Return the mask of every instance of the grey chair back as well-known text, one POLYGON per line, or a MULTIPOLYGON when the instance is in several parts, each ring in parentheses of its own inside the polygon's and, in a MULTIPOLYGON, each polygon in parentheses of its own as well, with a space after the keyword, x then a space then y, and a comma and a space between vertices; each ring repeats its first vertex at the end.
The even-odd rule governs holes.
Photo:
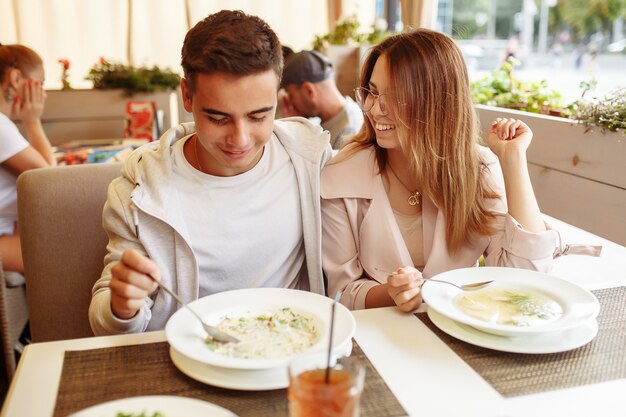
POLYGON ((28 319, 28 315, 24 276, 18 273, 11 271, 4 271, 2 264, 2 260, 0 258, 0 334, 2 342, 3 359, 7 382, 10 382, 15 373, 16 369, 15 347, 25 326, 28 319))
POLYGON ((92 164, 46 168, 27 171, 20 175, 17 182, 19 223, 24 263, 31 336, 33 342, 40 342, 93 336, 88 319, 88 315, 92 286, 99 277, 102 270, 108 239, 102 227, 102 210, 107 197, 108 184, 120 174, 121 164, 92 164))

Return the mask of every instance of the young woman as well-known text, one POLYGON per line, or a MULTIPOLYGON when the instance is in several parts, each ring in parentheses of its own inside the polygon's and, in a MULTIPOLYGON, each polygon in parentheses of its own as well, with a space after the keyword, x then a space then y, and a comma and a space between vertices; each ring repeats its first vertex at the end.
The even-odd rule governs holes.
POLYGON ((423 279, 450 269, 474 266, 482 254, 487 265, 518 267, 545 271, 549 269, 558 246, 558 234, 544 224, 532 188, 527 168, 526 151, 532 139, 532 132, 522 121, 511 119, 496 119, 491 126, 487 140, 489 148, 479 145, 479 131, 469 88, 468 76, 462 55, 452 39, 441 33, 421 29, 391 37, 372 49, 362 69, 361 86, 356 91, 357 101, 366 115, 365 125, 349 144, 322 172, 323 265, 328 281, 329 296, 343 289, 342 303, 352 309, 397 305, 402 311, 412 311, 420 305, 423 279), (397 275, 390 276, 384 271, 397 271, 397 275))
POLYGON ((49 141, 43 130, 40 117, 43 111, 46 94, 43 88, 44 72, 42 60, 33 50, 21 45, 0 45, 0 215, 0 256, 5 270, 10 271, 23 272, 23 267, 17 222, 16 189, 15 185, 17 176, 25 170, 55 165, 55 161, 49 141), (26 138, 20 133, 12 118, 16 118, 20 120, 26 134, 26 138))

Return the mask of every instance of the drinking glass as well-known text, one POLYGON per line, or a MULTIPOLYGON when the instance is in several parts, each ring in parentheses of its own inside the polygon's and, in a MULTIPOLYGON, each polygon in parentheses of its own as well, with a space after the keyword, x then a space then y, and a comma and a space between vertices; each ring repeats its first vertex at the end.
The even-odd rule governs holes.
POLYGON ((323 352, 309 353, 295 357, 289 364, 289 385, 288 392, 290 417, 358 417, 360 410, 359 404, 364 382, 365 370, 363 365, 358 359, 350 357, 344 357, 337 359, 332 358, 328 381, 326 381, 327 354, 323 352))

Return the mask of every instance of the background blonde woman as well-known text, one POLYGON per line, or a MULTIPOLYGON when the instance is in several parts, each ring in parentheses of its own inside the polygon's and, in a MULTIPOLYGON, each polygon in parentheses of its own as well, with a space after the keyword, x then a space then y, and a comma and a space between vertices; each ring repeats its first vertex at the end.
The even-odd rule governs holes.
POLYGON ((0 208, 0 255, 5 270, 9 271, 24 272, 17 224, 16 183, 17 176, 25 170, 48 166, 56 164, 49 141, 42 127, 41 120, 46 94, 43 88, 44 72, 42 60, 33 50, 21 45, 0 45, 0 208), (20 119, 26 133, 26 139, 19 131, 12 118, 20 119))
POLYGON ((479 131, 470 93, 466 68, 461 53, 451 38, 438 32, 422 29, 391 37, 372 49, 362 69, 361 87, 356 90, 356 98, 366 115, 365 125, 354 139, 322 172, 323 260, 330 296, 343 289, 342 302, 352 309, 397 305, 402 311, 411 311, 420 305, 422 279, 455 268, 474 266, 483 254, 487 265, 510 266, 546 271, 551 268, 554 253, 558 253, 558 234, 543 223, 527 170, 526 151, 531 142, 532 132, 523 122, 511 119, 498 119, 493 122, 487 140, 489 148, 479 145, 479 131), (400 272, 390 277, 376 269, 400 272))

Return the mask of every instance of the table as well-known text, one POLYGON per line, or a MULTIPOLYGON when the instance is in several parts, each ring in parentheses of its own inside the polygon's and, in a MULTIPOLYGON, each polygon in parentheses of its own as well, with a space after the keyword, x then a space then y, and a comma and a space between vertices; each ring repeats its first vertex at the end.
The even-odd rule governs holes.
POLYGON ((55 148, 55 155, 59 165, 72 165, 88 163, 101 163, 105 162, 112 163, 125 161, 133 150, 142 145, 148 143, 148 139, 124 138, 113 138, 109 139, 93 139, 75 140, 57 145, 55 148))
MULTIPOLYGON (((410 416, 478 416, 509 417, 550 416, 587 417, 591 415, 623 416, 623 394, 626 390, 626 379, 505 399, 475 372, 416 317, 401 313, 394 308, 382 308, 354 312, 357 323, 356 340, 410 416)), ((65 351, 157 342, 166 339, 163 331, 139 334, 98 337, 32 344, 26 347, 15 377, 11 384, 0 417, 52 416, 65 351)), ((570 243, 599 244, 604 246, 601 257, 567 256, 558 259, 552 274, 566 278, 589 289, 607 288, 626 284, 626 248, 547 216, 548 223, 561 232, 564 239, 570 243)))

